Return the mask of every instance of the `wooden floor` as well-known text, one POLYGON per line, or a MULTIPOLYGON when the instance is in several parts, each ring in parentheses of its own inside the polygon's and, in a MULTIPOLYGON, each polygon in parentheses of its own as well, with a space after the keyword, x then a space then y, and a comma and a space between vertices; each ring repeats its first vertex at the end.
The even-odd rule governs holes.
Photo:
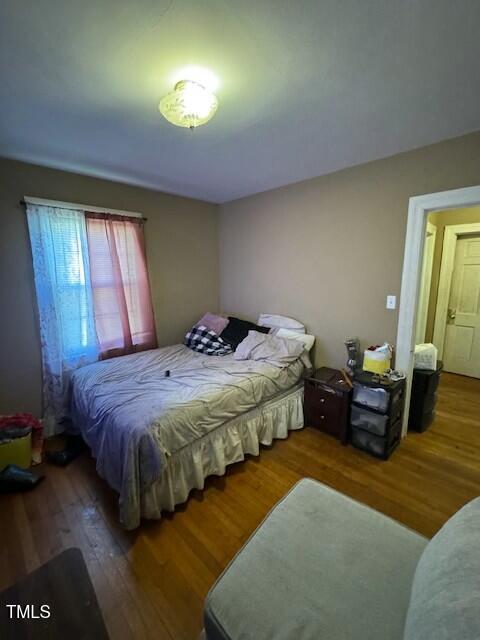
POLYGON ((135 533, 126 533, 117 525, 116 496, 96 475, 93 461, 86 454, 65 469, 43 466, 47 479, 29 495, 0 496, 0 589, 7 587, 67 547, 78 546, 83 552, 99 601, 112 640, 127 638, 196 639, 202 626, 202 606, 206 593, 218 575, 276 501, 302 476, 313 477, 389 515, 428 536, 433 535, 450 515, 470 499, 480 494, 480 381, 453 375, 443 374, 436 421, 425 434, 410 434, 388 462, 378 461, 350 447, 343 447, 333 439, 310 428, 291 434, 287 441, 277 441, 270 449, 263 449, 260 456, 232 466, 225 477, 208 479, 204 492, 194 491, 188 502, 159 522, 145 523, 135 533))

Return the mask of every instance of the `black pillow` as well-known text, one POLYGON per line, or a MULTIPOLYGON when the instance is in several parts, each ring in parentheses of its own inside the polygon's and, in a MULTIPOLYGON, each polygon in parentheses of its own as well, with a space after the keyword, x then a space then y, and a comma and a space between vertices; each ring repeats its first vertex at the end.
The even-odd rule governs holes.
POLYGON ((225 329, 220 334, 222 339, 231 345, 234 351, 240 343, 248 336, 248 332, 252 330, 264 333, 269 333, 270 328, 257 325, 251 322, 239 319, 235 317, 229 317, 229 322, 225 329))

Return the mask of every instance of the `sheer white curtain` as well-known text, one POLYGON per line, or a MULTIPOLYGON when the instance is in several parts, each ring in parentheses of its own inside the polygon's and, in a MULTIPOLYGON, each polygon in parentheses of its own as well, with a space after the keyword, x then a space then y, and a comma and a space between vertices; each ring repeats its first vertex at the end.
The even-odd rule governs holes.
POLYGON ((38 307, 42 353, 44 420, 45 435, 48 436, 63 430, 62 423, 68 415, 69 389, 69 373, 78 367, 98 359, 99 351, 95 329, 89 269, 85 217, 82 211, 39 205, 27 204, 27 216, 31 245, 38 307))

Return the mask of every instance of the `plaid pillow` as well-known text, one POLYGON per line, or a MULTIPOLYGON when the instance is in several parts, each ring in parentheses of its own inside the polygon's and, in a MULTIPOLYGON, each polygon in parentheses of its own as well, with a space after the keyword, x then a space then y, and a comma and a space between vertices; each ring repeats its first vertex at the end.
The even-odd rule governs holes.
POLYGON ((184 339, 184 344, 191 349, 206 355, 224 355, 231 354, 233 351, 230 345, 227 343, 213 331, 202 325, 192 328, 186 335, 184 339))

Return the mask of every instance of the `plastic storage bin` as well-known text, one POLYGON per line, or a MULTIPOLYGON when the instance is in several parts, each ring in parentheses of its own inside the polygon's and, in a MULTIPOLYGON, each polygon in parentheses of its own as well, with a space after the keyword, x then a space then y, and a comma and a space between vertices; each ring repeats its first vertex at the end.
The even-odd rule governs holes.
POLYGON ((10 464, 14 464, 23 468, 29 468, 31 465, 31 432, 25 436, 13 439, 6 443, 2 444, 0 442, 0 471, 10 464))
POLYGON ((398 420, 390 429, 387 437, 382 437, 361 429, 352 428, 352 435, 351 439, 353 446, 369 453, 377 457, 384 459, 388 459, 393 451, 398 445, 400 441, 401 431, 401 420, 398 420))
POLYGON ((362 372, 355 375, 350 418, 351 434, 351 441, 354 446, 374 456, 387 460, 400 442, 405 390, 405 379, 395 380, 380 378, 376 375, 366 372, 362 372))
POLYGON ((436 392, 440 381, 441 373, 443 369, 443 361, 437 361, 436 366, 434 370, 428 370, 414 369, 412 383, 412 394, 424 396, 430 396, 436 392))
POLYGON ((392 416, 378 413, 357 406, 352 404, 351 409, 351 415, 350 422, 352 427, 359 428, 383 437, 388 431, 389 426, 395 423, 402 416, 402 408, 400 407, 392 416))
POLYGON ((381 436, 385 435, 389 419, 387 415, 378 414, 367 410, 364 410, 352 404, 350 422, 352 427, 356 427, 381 436))
POLYGON ((380 374, 384 373, 388 369, 390 368, 391 358, 391 352, 386 353, 379 351, 364 350, 364 354, 363 365, 363 370, 373 373, 380 374))
POLYGON ((371 387, 355 382, 354 381, 353 397, 353 401, 364 406, 380 411, 384 412, 387 410, 389 403, 390 395, 388 391, 382 388, 375 387, 371 387))
POLYGON ((442 361, 437 361, 435 370, 427 370, 415 369, 413 373, 412 389, 409 416, 409 429, 421 432, 425 431, 433 421, 435 417, 435 409, 437 398, 437 389, 440 379, 442 368, 442 361))
POLYGON ((437 354, 438 356, 437 348, 433 344, 429 343, 424 343, 415 345, 414 358, 414 369, 431 370, 436 370, 437 362, 437 354))
POLYGON ((396 412, 399 407, 403 406, 405 386, 404 380, 396 381, 387 381, 374 382, 375 376, 371 373, 363 372, 355 376, 354 383, 354 387, 353 402, 377 411, 392 414, 396 412), (364 387, 355 393, 355 389, 360 386, 364 387), (373 390, 373 394, 368 392, 369 389, 373 390), (374 394, 377 390, 383 393, 374 394), (373 405, 377 402, 377 406, 373 405))

